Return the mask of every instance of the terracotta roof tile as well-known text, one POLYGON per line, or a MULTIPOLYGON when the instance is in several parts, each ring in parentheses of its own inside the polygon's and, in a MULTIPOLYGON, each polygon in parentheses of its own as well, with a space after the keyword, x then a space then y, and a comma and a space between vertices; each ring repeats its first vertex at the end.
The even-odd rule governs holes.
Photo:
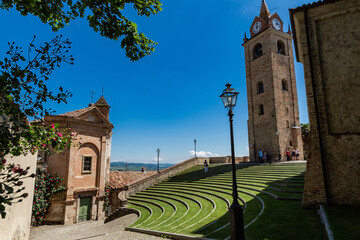
POLYGON ((94 106, 89 106, 89 107, 73 111, 68 112, 63 114, 59 114, 58 116, 64 116, 71 117, 75 118, 88 111, 96 107, 94 106))
POLYGON ((306 9, 312 8, 327 4, 332 3, 334 3, 341 0, 320 0, 312 3, 304 4, 303 5, 293 9, 289 9, 290 12, 293 13, 300 11, 302 11, 306 9))
POLYGON ((103 96, 101 96, 99 100, 94 104, 97 105, 104 105, 108 106, 108 104, 103 96))
POLYGON ((157 173, 156 171, 149 171, 145 172, 137 171, 111 171, 110 174, 110 187, 113 188, 122 188, 128 185, 142 180, 157 173))

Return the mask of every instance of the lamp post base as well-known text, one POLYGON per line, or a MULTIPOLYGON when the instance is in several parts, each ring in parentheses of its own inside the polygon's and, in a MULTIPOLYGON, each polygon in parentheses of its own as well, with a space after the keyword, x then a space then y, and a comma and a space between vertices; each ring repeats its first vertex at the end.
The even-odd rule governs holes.
POLYGON ((231 236, 230 240, 245 240, 244 230, 243 215, 243 209, 240 204, 236 201, 234 202, 233 202, 229 209, 230 216, 231 236))

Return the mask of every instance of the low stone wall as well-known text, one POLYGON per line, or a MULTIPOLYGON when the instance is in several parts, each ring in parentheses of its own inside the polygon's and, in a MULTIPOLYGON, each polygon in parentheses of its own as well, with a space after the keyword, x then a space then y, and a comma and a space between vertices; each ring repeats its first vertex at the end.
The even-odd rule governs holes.
POLYGON ((248 156, 245 156, 241 157, 236 157, 235 159, 235 163, 243 163, 250 162, 250 157, 248 156))
POLYGON ((151 186, 156 184, 156 183, 164 181, 164 180, 177 174, 196 165, 202 164, 206 160, 203 158, 192 158, 188 160, 187 160, 175 165, 165 169, 159 172, 161 173, 154 175, 153 175, 138 182, 131 184, 126 187, 129 189, 127 189, 125 194, 126 198, 138 192, 142 191, 151 186))
MULTIPOLYGON (((158 174, 153 175, 143 179, 139 181, 125 186, 125 187, 111 190, 111 205, 112 211, 115 211, 117 208, 122 207, 126 204, 126 199, 131 196, 146 189, 147 188, 165 180, 190 168, 196 165, 204 165, 205 160, 211 164, 222 164, 231 163, 231 159, 230 155, 225 157, 202 157, 192 158, 170 167, 163 170, 158 174)), ((236 163, 244 162, 248 162, 250 161, 249 157, 236 157, 235 159, 236 163)))
POLYGON ((126 215, 133 214, 137 214, 139 217, 140 213, 138 210, 132 209, 121 207, 114 211, 105 219, 104 223, 106 223, 118 218, 122 217, 126 215))
MULTIPOLYGON (((226 156, 224 157, 211 157, 209 158, 210 164, 218 164, 231 163, 231 156, 226 156)), ((247 156, 243 156, 245 157, 235 157, 235 163, 250 162, 250 158, 247 156)))
POLYGON ((121 207, 125 207, 124 206, 126 203, 126 197, 125 199, 126 190, 128 189, 126 186, 125 188, 117 189, 111 189, 110 198, 111 206, 111 211, 114 210, 115 210, 121 207))

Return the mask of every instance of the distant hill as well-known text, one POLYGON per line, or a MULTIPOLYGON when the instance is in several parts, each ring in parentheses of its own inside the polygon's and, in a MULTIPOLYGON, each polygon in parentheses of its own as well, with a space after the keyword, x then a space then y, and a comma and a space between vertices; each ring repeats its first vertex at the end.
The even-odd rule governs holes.
MULTIPOLYGON (((145 163, 127 163, 127 171, 141 171, 142 166, 147 168, 147 171, 157 171, 157 164, 145 163)), ((113 171, 125 171, 125 167, 126 163, 124 162, 111 162, 110 165, 110 170, 113 171)), ((173 166, 175 164, 164 163, 160 163, 159 166, 160 170, 173 166)))

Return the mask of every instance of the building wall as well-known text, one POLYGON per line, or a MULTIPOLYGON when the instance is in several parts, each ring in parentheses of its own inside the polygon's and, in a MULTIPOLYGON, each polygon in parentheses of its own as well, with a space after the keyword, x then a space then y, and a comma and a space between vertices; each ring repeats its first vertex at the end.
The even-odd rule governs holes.
MULTIPOLYGON (((29 239, 31 219, 33 198, 34 194, 34 190, 35 178, 26 178, 22 180, 25 187, 25 190, 21 192, 30 194, 21 202, 17 203, 13 203, 11 206, 5 205, 7 214, 5 219, 0 218, 0 240, 24 240, 29 239)), ((10 157, 12 156, 6 157, 8 163, 12 163, 19 164, 23 168, 30 166, 28 175, 36 173, 36 166, 37 154, 29 154, 25 156, 10 157)))
POLYGON ((338 205, 360 205, 360 127, 359 123, 360 115, 359 105, 360 101, 360 87, 359 83, 360 77, 360 46, 359 42, 360 36, 360 2, 356 0, 348 0, 297 9, 297 11, 291 10, 293 27, 295 31, 297 56, 298 61, 303 62, 311 133, 310 140, 309 158, 307 164, 303 202, 303 207, 316 207, 321 203, 326 203, 338 205))
MULTIPOLYGON (((103 211, 104 193, 105 185, 109 178, 111 151, 111 130, 104 128, 82 121, 74 121, 69 123, 73 132, 77 134, 72 140, 72 144, 70 149, 66 154, 62 155, 58 154, 48 157, 47 161, 48 167, 48 171, 52 173, 57 173, 64 178, 63 185, 68 188, 66 192, 53 197, 51 200, 52 204, 46 217, 45 221, 49 223, 58 223, 69 224, 78 222, 78 215, 80 203, 80 198, 85 197, 91 197, 91 220, 100 220, 105 218, 105 212, 103 211), (92 156, 91 172, 83 172, 83 156, 92 156)), ((64 123, 62 119, 58 119, 54 116, 53 119, 48 119, 48 121, 64 123)), ((71 121, 71 119, 66 120, 71 121)))
POLYGON ((297 99, 296 82, 294 68, 293 52, 291 40, 292 35, 271 29, 266 30, 243 44, 245 53, 246 75, 249 121, 248 119, 249 147, 250 158, 252 162, 258 157, 258 153, 260 149, 272 155, 273 158, 277 158, 279 151, 284 157, 286 148, 300 150, 300 159, 303 159, 303 149, 300 128, 299 113, 297 99), (255 59, 253 55, 254 48, 258 43, 262 43, 262 49, 263 55, 255 59), (279 54, 277 51, 277 44, 279 40, 283 42, 286 50, 286 55, 279 54), (262 81, 264 85, 264 93, 258 93, 258 85, 262 81), (287 81, 288 91, 282 90, 282 80, 287 81), (261 103, 264 107, 264 114, 260 115, 260 107, 261 103), (278 130, 279 135, 275 134, 278 130))

